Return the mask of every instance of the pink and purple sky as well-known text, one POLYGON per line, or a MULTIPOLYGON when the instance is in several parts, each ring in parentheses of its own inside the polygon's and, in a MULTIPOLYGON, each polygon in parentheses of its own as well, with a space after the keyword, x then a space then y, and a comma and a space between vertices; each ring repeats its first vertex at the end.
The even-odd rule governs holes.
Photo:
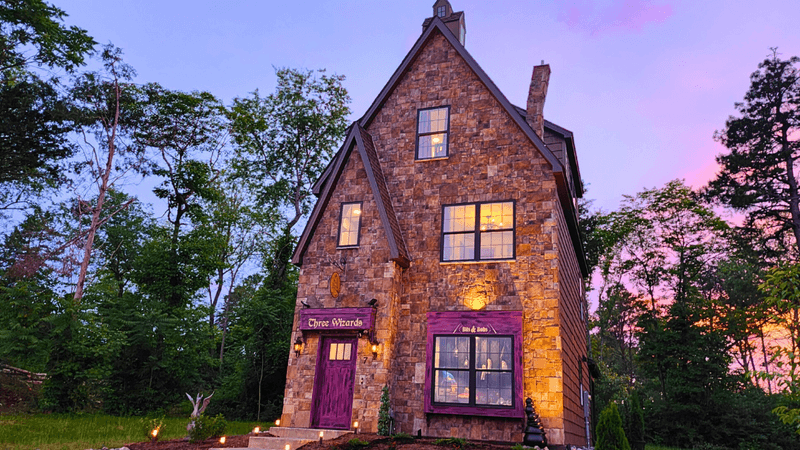
MULTIPOLYGON (((580 167, 596 207, 615 209, 623 195, 658 186, 678 177, 699 188, 717 171, 713 157, 724 149, 712 138, 747 92, 750 75, 775 46, 783 58, 800 54, 800 0, 633 0, 513 1, 451 0, 454 10, 466 12, 466 48, 513 104, 525 106, 532 67, 543 60, 551 65, 552 73, 544 117, 574 132, 580 167)), ((227 103, 258 88, 263 94, 273 91, 275 83, 274 67, 321 68, 348 76, 345 85, 352 97, 353 120, 363 114, 421 33, 422 20, 432 15, 433 0, 184 1, 164 0, 51 0, 70 15, 66 22, 84 28, 101 43, 112 42, 125 50, 126 60, 138 70, 137 82, 155 81, 175 90, 209 90, 227 103)))

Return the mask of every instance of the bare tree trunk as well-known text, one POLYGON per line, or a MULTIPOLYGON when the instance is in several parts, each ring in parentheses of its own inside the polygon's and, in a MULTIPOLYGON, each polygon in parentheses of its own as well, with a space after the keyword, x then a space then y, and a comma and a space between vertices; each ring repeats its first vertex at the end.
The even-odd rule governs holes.
POLYGON ((771 378, 770 380, 769 364, 770 362, 766 348, 765 341, 763 325, 759 329, 760 339, 761 341, 762 351, 764 359, 764 366, 767 377, 766 378, 768 386, 768 391, 770 395, 772 395, 771 378))
MULTIPOLYGON (((115 99, 115 109, 114 118, 111 124, 107 124, 107 134, 108 151, 106 161, 105 169, 97 169, 102 171, 100 174, 100 183, 97 201, 93 213, 91 222, 84 247, 84 253, 80 268, 73 301, 76 304, 80 303, 83 295, 84 287, 92 252, 94 239, 101 222, 100 216, 102 212, 106 194, 108 190, 110 176, 113 169, 113 164, 115 153, 116 134, 119 121, 120 107, 120 88, 118 80, 113 64, 112 65, 113 83, 115 99)), ((99 161, 95 154, 95 160, 99 161)))

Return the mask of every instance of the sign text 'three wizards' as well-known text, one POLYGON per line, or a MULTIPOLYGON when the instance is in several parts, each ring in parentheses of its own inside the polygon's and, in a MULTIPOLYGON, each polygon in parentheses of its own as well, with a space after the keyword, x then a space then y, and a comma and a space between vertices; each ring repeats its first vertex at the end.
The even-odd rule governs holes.
POLYGON ((325 309, 302 309, 300 312, 300 318, 299 329, 305 331, 349 330, 367 330, 371 329, 373 322, 373 308, 327 308, 325 309))

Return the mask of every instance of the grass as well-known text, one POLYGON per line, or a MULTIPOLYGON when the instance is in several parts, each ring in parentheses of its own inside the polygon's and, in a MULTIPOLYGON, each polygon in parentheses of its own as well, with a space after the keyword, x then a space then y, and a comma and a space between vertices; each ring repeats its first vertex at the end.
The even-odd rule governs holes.
MULTIPOLYGON (((145 419, 138 417, 117 417, 105 415, 54 415, 38 414, 34 415, 0 415, 0 450, 82 450, 91 448, 98 449, 102 447, 115 448, 131 443, 148 441, 145 435, 145 419)), ((160 440, 166 440, 185 437, 188 418, 164 418, 165 428, 161 433, 160 440)), ((257 425, 265 429, 274 424, 264 423, 228 421, 226 435, 247 434, 257 425)))
POLYGON ((681 449, 673 447, 660 446, 656 445, 648 444, 645 446, 645 450, 681 450, 681 449))

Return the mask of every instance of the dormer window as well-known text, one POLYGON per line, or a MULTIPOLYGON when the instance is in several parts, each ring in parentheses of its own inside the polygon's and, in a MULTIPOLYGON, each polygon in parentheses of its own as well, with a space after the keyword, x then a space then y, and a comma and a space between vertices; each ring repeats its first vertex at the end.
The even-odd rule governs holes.
POLYGON ((346 203, 342 204, 339 232, 338 247, 354 247, 359 245, 359 233, 360 227, 362 202, 356 203, 346 203))
POLYGON ((437 16, 441 18, 445 17, 446 13, 446 6, 439 6, 437 9, 437 16))
POLYGON ((425 159, 442 158, 448 156, 449 113, 449 107, 439 107, 437 108, 424 109, 418 111, 417 150, 416 159, 420 160, 425 159))

